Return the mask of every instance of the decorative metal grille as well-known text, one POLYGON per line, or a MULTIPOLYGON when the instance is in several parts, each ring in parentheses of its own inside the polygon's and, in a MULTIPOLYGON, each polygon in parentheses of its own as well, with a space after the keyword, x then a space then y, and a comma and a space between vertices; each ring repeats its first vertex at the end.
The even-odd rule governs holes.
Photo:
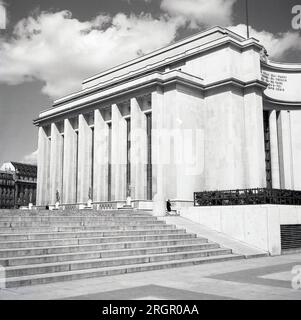
POLYGON ((290 205, 301 205, 301 191, 286 190, 282 189, 258 188, 252 189, 242 189, 232 190, 214 191, 194 192, 194 206, 215 206, 238 205, 250 205, 267 204, 290 205))
POLYGON ((301 249, 301 224, 293 224, 291 225, 282 225, 280 226, 281 236, 281 249, 283 250, 296 249, 301 249))

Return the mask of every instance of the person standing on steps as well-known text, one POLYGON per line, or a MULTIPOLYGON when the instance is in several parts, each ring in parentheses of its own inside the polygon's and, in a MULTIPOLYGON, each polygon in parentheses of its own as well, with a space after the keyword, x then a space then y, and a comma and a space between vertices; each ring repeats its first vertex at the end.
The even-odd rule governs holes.
POLYGON ((167 215, 170 215, 171 211, 171 203, 169 199, 166 201, 166 205, 167 215))

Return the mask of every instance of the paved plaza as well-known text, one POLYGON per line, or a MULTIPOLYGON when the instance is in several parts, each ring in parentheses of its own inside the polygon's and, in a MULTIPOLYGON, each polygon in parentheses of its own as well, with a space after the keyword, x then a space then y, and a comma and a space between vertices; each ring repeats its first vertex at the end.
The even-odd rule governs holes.
POLYGON ((0 300, 45 299, 121 300, 126 299, 140 300, 161 299, 176 300, 180 299, 211 300, 238 299, 301 300, 301 289, 292 289, 292 279, 298 275, 292 273, 292 268, 301 264, 301 254, 295 254, 272 257, 255 258, 178 268, 144 272, 64 282, 0 290, 0 300))

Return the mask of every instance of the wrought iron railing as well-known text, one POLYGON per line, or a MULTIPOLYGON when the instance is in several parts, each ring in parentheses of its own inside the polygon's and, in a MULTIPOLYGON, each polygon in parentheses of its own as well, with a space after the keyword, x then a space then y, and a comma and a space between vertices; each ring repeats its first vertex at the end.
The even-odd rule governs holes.
POLYGON ((252 189, 246 189, 228 190, 214 191, 194 192, 194 206, 215 206, 238 205, 254 205, 267 204, 290 205, 301 205, 301 191, 288 190, 282 189, 258 188, 252 189))

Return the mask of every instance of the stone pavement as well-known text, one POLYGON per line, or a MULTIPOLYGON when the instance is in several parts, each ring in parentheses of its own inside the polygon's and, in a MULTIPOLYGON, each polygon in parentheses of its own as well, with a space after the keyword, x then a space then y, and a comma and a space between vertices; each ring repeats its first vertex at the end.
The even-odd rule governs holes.
POLYGON ((265 257, 232 261, 170 269, 143 272, 112 276, 32 286, 8 289, 0 289, 0 300, 17 299, 76 299, 99 300, 142 299, 193 299, 197 300, 218 299, 278 299, 301 300, 301 289, 292 289, 292 279, 297 276, 291 273, 292 268, 301 264, 301 253, 272 257, 265 257))

